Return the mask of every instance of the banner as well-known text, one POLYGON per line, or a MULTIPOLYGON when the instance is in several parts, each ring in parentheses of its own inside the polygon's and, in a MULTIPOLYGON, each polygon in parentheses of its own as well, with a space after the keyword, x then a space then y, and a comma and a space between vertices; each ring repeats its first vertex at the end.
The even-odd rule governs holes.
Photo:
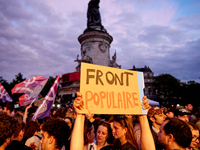
POLYGON ((43 88, 46 83, 48 79, 41 76, 37 76, 33 77, 17 84, 15 86, 11 91, 12 91, 12 95, 14 93, 25 93, 32 97, 32 98, 36 98, 43 88))
POLYGON ((36 111, 33 117, 32 116, 32 120, 39 118, 49 117, 51 108, 52 108, 52 106, 54 103, 56 95, 59 82, 61 73, 60 73, 57 78, 54 82, 50 90, 46 96, 45 97, 43 101, 36 111))
POLYGON ((144 84, 143 77, 143 73, 141 72, 127 70, 109 67, 102 66, 91 64, 85 63, 81 63, 81 74, 80 91, 82 95, 84 102, 84 109, 80 112, 84 113, 105 114, 146 114, 146 111, 141 108, 142 99, 144 95, 143 92, 144 84))
POLYGON ((0 100, 1 98, 4 104, 6 101, 10 102, 14 101, 12 99, 3 86, 3 85, 0 84, 0 100))

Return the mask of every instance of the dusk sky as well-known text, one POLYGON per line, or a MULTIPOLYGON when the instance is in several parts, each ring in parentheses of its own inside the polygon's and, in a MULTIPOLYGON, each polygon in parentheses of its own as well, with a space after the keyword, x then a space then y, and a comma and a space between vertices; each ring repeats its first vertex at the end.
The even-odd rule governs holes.
MULTIPOLYGON (((158 74, 170 74, 176 78, 184 82, 193 80, 200 83, 200 0, 100 0, 100 11, 102 24, 108 32, 113 38, 110 49, 110 56, 112 57, 116 49, 117 57, 117 63, 122 66, 122 69, 130 69, 135 65, 138 69, 148 65, 156 77, 158 74)), ((0 74, 7 82, 11 82, 19 72, 22 73, 24 78, 30 78, 34 76, 41 75, 47 78, 50 76, 55 77, 60 73, 63 74, 73 72, 78 64, 74 61, 79 53, 81 46, 77 39, 83 32, 86 28, 87 20, 86 14, 89 0, 0 0, 0 74)))

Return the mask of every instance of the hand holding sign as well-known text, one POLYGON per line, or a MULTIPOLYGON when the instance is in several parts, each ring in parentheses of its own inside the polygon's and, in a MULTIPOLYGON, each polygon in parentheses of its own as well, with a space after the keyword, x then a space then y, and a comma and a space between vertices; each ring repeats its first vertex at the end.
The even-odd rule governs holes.
POLYGON ((80 114, 80 112, 83 108, 84 110, 84 103, 82 98, 82 94, 79 92, 77 92, 77 96, 75 100, 74 101, 73 105, 74 109, 77 114, 80 114))
POLYGON ((147 113, 148 111, 151 107, 149 104, 147 97, 148 96, 144 96, 142 99, 143 101, 142 106, 143 110, 147 110, 147 113))

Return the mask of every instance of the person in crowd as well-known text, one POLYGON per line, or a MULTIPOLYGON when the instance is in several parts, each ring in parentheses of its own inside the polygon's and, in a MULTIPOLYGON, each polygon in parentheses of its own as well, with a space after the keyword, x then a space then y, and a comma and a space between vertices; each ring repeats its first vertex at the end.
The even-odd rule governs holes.
MULTIPOLYGON (((64 145, 67 141, 69 137, 71 132, 70 131, 69 127, 65 121, 61 119, 57 118, 58 119, 52 118, 54 119, 48 119, 44 124, 42 127, 42 131, 43 137, 41 140, 41 144, 42 150, 61 150, 64 145)), ((77 146, 78 145, 81 144, 76 142, 77 146)))
POLYGON ((190 122, 187 123, 190 128, 190 129, 192 133, 192 140, 190 144, 190 146, 185 150, 198 150, 200 147, 198 147, 199 141, 199 130, 196 125, 190 122))
POLYGON ((141 150, 141 142, 140 144, 141 140, 140 142, 141 137, 141 133, 140 124, 138 118, 138 116, 136 115, 134 115, 134 120, 133 125, 135 136, 135 137, 139 150, 141 150))
POLYGON ((165 150, 185 150, 190 144, 192 140, 192 134, 190 129, 188 125, 183 121, 179 119, 175 118, 166 118, 166 119, 162 124, 160 127, 160 131, 158 133, 158 142, 165 147, 165 150))
POLYGON ((14 105, 10 103, 7 103, 5 107, 4 106, 4 111, 7 115, 12 116, 13 116, 12 111, 13 113, 14 107, 14 105))
POLYGON ((157 135, 160 130, 160 127, 163 122, 164 121, 166 117, 164 113, 163 112, 164 109, 162 108, 157 107, 153 107, 151 108, 150 108, 147 115, 149 120, 149 123, 153 138, 154 138, 155 145, 157 150, 162 149, 163 149, 163 146, 158 143, 158 137, 157 135))
POLYGON ((119 147, 120 150, 127 149, 133 150, 137 150, 138 148, 134 133, 134 131, 132 123, 127 117, 123 116, 120 116, 114 119, 113 128, 113 135, 115 139, 117 139, 114 146, 119 147))
POLYGON ((6 147, 12 142, 14 135, 14 134, 16 127, 14 125, 14 119, 10 116, 6 115, 8 114, 2 113, 0 115, 0 150, 5 150, 6 147))
MULTIPOLYGON (((25 126, 25 130, 24 134, 23 143, 26 143, 27 139, 31 138, 32 136, 37 135, 38 131, 39 133, 40 127, 40 126, 38 122, 34 121, 28 121, 25 126)), ((25 144, 28 145, 30 144, 25 144)))
POLYGON ((174 113, 176 109, 174 108, 168 108, 165 114, 167 116, 165 117, 172 118, 174 117, 174 113))
POLYGON ((23 116, 25 111, 25 107, 23 106, 19 106, 21 107, 15 108, 15 114, 21 114, 19 115, 23 116))
POLYGON ((186 109, 182 108, 180 109, 176 109, 174 113, 174 117, 186 122, 189 122, 189 115, 192 113, 187 112, 186 109))
POLYGON ((193 113, 192 115, 193 107, 194 106, 190 103, 187 103, 185 106, 185 110, 186 109, 188 113, 190 113, 189 117, 189 121, 191 121, 197 118, 196 117, 193 113))
POLYGON ((65 118, 66 114, 66 111, 68 111, 64 108, 61 108, 57 109, 55 114, 54 117, 57 118, 65 118))
MULTIPOLYGON (((77 116, 75 121, 74 128, 72 134, 70 149, 73 150, 79 150, 83 149, 84 141, 83 137, 81 136, 84 132, 84 130, 83 132, 85 116, 84 115, 80 113, 84 106, 82 95, 81 93, 77 92, 77 97, 74 102, 74 108, 77 113, 77 116), (78 143, 80 144, 75 144, 78 143)), ((141 127, 141 148, 144 150, 155 150, 155 146, 151 132, 149 126, 148 122, 147 117, 146 115, 139 115, 139 120, 141 127)), ((143 98, 142 109, 149 109, 149 107, 150 107, 147 99, 145 95, 143 98)), ((118 133, 117 127, 118 127, 119 124, 116 120, 113 125, 115 124, 115 130, 117 130, 115 133, 118 133)), ((128 130, 127 127, 123 128, 119 126, 119 128, 125 132, 125 135, 128 130)), ((127 139, 129 139, 128 137, 127 139)), ((125 125, 125 122, 124 123, 125 125)))
POLYGON ((94 118, 94 114, 87 114, 85 115, 88 120, 93 124, 94 128, 95 132, 94 130, 96 136, 96 133, 98 126, 100 122, 100 120, 94 118))
POLYGON ((193 123, 195 123, 195 124, 200 131, 200 110, 199 110, 196 115, 197 118, 194 120, 193 119, 193 123))
POLYGON ((17 121, 16 118, 13 124, 15 127, 14 137, 13 140, 10 145, 7 146, 5 150, 14 150, 12 149, 19 150, 31 150, 33 149, 29 147, 23 144, 22 145, 22 141, 24 134, 24 127, 25 125, 23 121, 18 119, 17 121))
POLYGON ((96 150, 99 150, 104 147, 108 145, 112 145, 113 143, 113 139, 114 139, 112 135, 112 131, 109 123, 107 123, 103 121, 101 121, 97 129, 96 138, 97 139, 93 142, 96 144, 96 150))
POLYGON ((64 120, 68 125, 71 131, 73 129, 73 125, 72 118, 68 117, 65 117, 64 120))
POLYGON ((87 118, 84 123, 84 145, 83 150, 89 150, 93 148, 96 150, 96 145, 94 143, 95 135, 94 130, 94 126, 87 118))
MULTIPOLYGON (((42 139, 42 135, 41 132, 37 131, 35 131, 33 135, 34 136, 32 136, 26 140, 25 145, 30 147, 34 150, 41 150, 41 145, 40 140, 42 139)), ((32 129, 35 130, 35 129, 36 128, 32 129)))
POLYGON ((68 124, 70 131, 70 136, 67 142, 66 144, 65 142, 65 150, 71 149, 70 148, 70 143, 71 137, 71 133, 73 129, 73 125, 72 118, 70 117, 65 117, 63 120, 68 124))

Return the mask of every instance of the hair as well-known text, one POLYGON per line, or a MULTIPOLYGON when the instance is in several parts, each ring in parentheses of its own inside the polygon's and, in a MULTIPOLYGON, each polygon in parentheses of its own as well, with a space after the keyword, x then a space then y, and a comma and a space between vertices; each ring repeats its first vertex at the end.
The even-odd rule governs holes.
POLYGON ((88 142, 89 142, 87 137, 87 133, 91 132, 93 124, 87 119, 85 119, 84 126, 84 145, 88 144, 88 142))
POLYGON ((14 134, 14 138, 18 137, 19 134, 21 130, 23 130, 25 126, 25 123, 23 121, 23 117, 19 114, 15 114, 14 118, 13 116, 14 120, 14 124, 15 128, 14 134))
POLYGON ((6 106, 8 111, 9 109, 10 111, 11 113, 14 109, 14 105, 9 103, 8 102, 6 106))
MULTIPOLYGON (((114 121, 119 123, 123 129, 124 128, 126 127, 127 129, 126 135, 124 136, 126 136, 126 140, 136 149, 138 149, 138 147, 135 137, 134 129, 132 124, 130 120, 126 117, 125 116, 122 116, 115 118, 114 121)), ((118 141, 117 139, 115 145, 116 143, 119 147, 119 139, 118 141)))
POLYGON ((175 118, 167 118, 165 119, 169 121, 165 124, 164 128, 163 128, 166 134, 166 135, 171 134, 174 136, 175 140, 179 146, 183 147, 184 148, 185 148, 189 147, 192 140, 192 134, 190 129, 188 125, 183 121, 179 119, 175 118))
MULTIPOLYGON (((110 143, 108 144, 113 144, 114 140, 114 138, 112 134, 112 130, 109 123, 107 123, 103 121, 102 120, 98 126, 99 127, 101 125, 107 128, 108 134, 108 139, 107 137, 106 142, 110 143)), ((98 131, 98 128, 97 129, 98 131)))
POLYGON ((28 121, 25 126, 24 138, 23 141, 26 142, 26 140, 34 135, 34 133, 40 130, 39 123, 35 121, 28 121))
POLYGON ((193 123, 191 122, 186 122, 186 123, 189 127, 191 131, 194 130, 198 130, 199 131, 198 127, 193 123))
POLYGON ((10 116, 9 116, 4 113, 3 113, 1 114, 0 115, 0 146, 3 145, 6 140, 7 139, 11 137, 13 136, 11 135, 13 135, 16 128, 15 129, 14 122, 15 120, 10 116))
POLYGON ((47 132, 49 136, 53 136, 55 139, 55 144, 56 142, 55 146, 56 148, 61 149, 65 143, 67 143, 69 137, 71 133, 69 127, 65 121, 61 119, 56 119, 52 118, 54 119, 48 119, 44 124, 42 127, 42 130, 45 132, 47 132))
POLYGON ((64 118, 66 115, 66 111, 68 111, 64 108, 60 108, 58 109, 57 109, 54 117, 57 118, 64 118))

